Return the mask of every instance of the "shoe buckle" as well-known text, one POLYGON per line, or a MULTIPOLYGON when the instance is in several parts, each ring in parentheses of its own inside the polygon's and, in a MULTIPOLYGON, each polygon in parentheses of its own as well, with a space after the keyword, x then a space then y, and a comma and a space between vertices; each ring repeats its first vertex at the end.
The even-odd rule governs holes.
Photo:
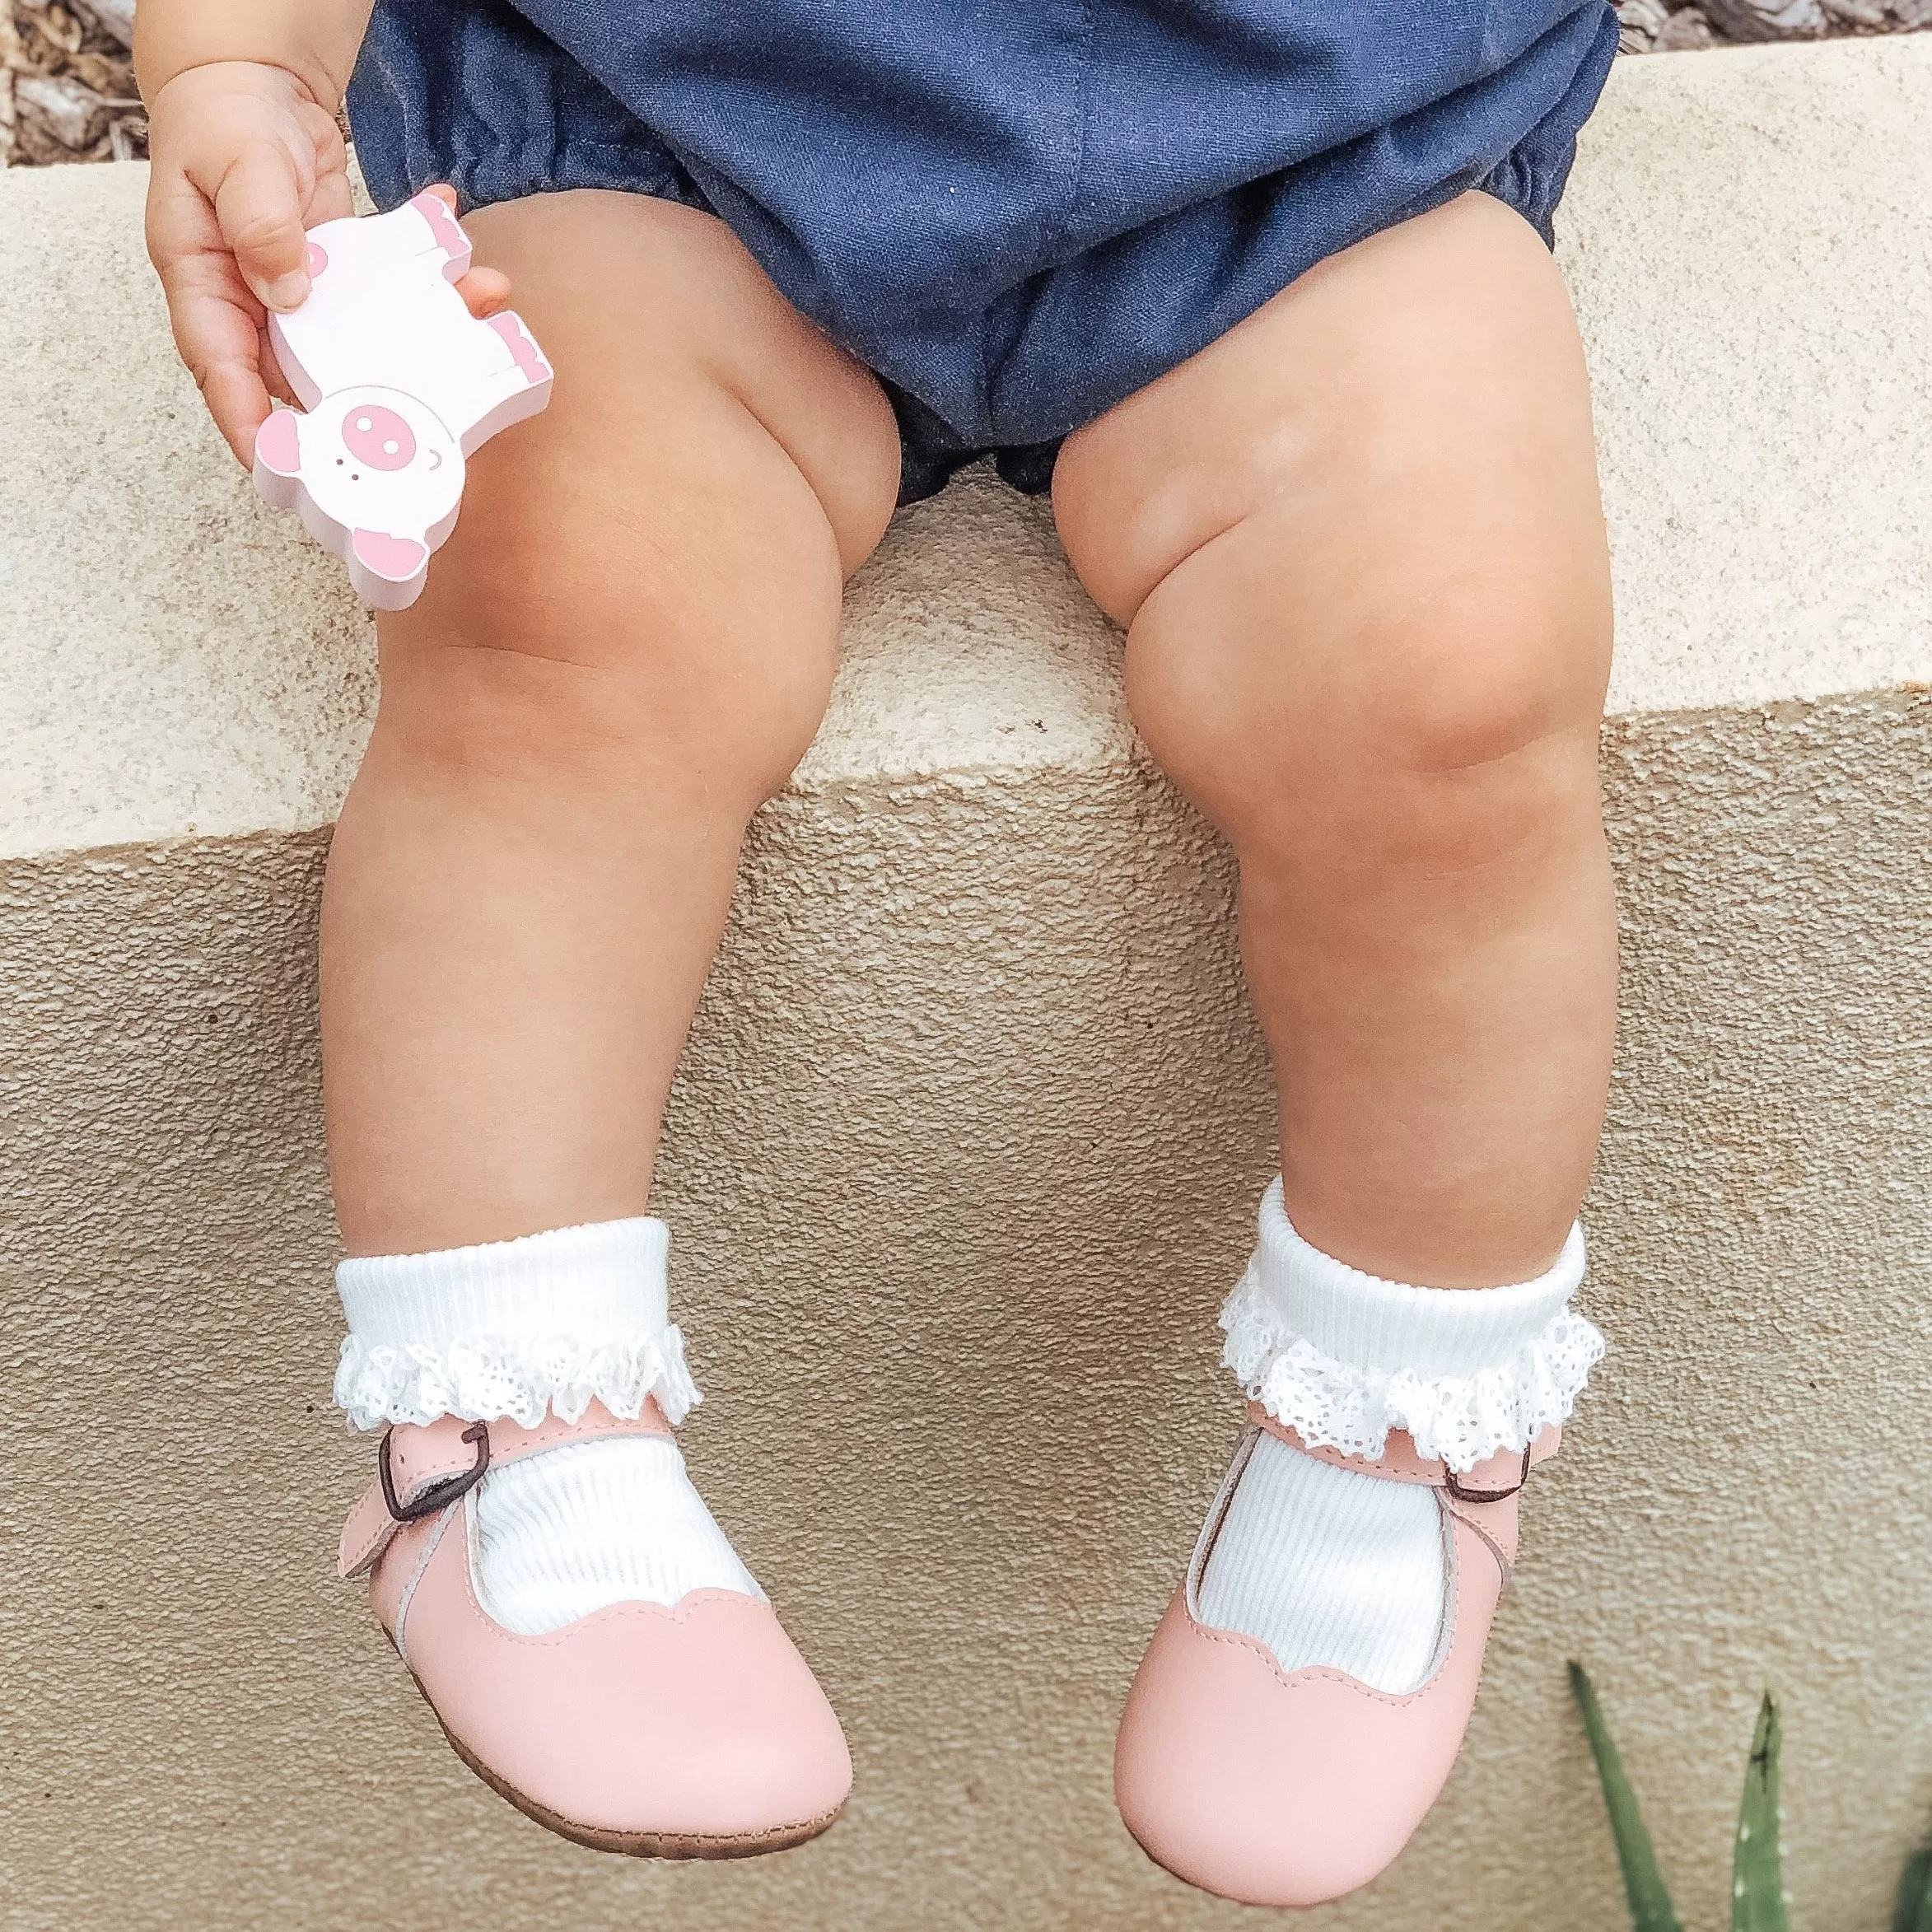
POLYGON ((385 1431, 378 1449, 378 1471, 380 1486, 388 1514, 399 1525, 436 1514, 470 1491, 482 1478, 489 1465, 490 1454, 487 1426, 479 1420, 462 1432, 461 1441, 477 1444, 475 1462, 471 1468, 432 1483, 406 1505, 399 1500, 390 1466, 390 1441, 393 1430, 385 1431))
POLYGON ((1533 1445, 1526 1445, 1523 1453, 1522 1467, 1519 1480, 1511 1487, 1498 1490, 1479 1490, 1465 1487, 1459 1481, 1456 1472, 1445 1462, 1444 1467, 1444 1486, 1452 1496, 1466 1503, 1486 1504, 1508 1500, 1518 1495, 1527 1484, 1531 1472, 1533 1445))

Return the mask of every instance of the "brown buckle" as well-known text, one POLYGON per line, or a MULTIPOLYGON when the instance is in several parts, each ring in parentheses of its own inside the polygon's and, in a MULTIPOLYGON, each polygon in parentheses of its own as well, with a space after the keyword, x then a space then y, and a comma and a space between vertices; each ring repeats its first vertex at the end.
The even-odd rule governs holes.
POLYGON ((1482 1491, 1466 1488, 1459 1482, 1456 1472, 1444 1463, 1444 1468, 1445 1488, 1453 1497, 1467 1503, 1486 1504, 1507 1500, 1518 1495, 1526 1485, 1531 1472, 1533 1444, 1524 1447, 1520 1478, 1513 1486, 1498 1491, 1482 1491))
POLYGON ((477 1444, 476 1460, 472 1468, 433 1483, 406 1505, 399 1501, 390 1468, 390 1447, 393 1430, 385 1431, 379 1445, 378 1466, 380 1484, 389 1514, 399 1525, 436 1514, 464 1495, 479 1482, 488 1468, 490 1455, 487 1426, 479 1421, 462 1432, 461 1441, 477 1444))

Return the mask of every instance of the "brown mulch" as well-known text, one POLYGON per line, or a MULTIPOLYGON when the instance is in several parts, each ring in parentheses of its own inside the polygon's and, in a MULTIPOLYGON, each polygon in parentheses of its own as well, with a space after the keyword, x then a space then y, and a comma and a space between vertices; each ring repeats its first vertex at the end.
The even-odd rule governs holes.
MULTIPOLYGON (((141 158, 147 153, 147 122, 134 84, 129 47, 134 0, 0 0, 0 166, 141 158)), ((1622 49, 1630 53, 1697 49, 1743 41, 1789 40, 1932 29, 1932 0, 1619 0, 1622 49)))
POLYGON ((1618 0, 1622 51, 1634 53, 1687 50, 1743 43, 1847 37, 1932 29, 1932 0, 1618 0))
POLYGON ((134 83, 131 50, 132 0, 0 0, 0 164, 41 165, 56 162, 142 158, 147 153, 147 121, 134 83))

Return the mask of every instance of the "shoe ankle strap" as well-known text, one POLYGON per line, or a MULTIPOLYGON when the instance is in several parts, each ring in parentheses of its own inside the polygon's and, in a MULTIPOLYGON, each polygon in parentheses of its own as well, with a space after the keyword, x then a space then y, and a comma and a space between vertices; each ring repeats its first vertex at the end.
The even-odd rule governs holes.
POLYGON ((1297 1430, 1268 1414, 1259 1403, 1250 1403, 1250 1422, 1311 1458, 1381 1479, 1438 1487, 1465 1505, 1507 1501, 1524 1486, 1532 1471, 1558 1454, 1562 1430, 1555 1424, 1545 1428, 1523 1449, 1500 1449, 1466 1471, 1454 1471, 1442 1459, 1420 1457, 1407 1432, 1392 1429, 1382 1458, 1372 1459, 1307 1441, 1297 1430))
POLYGON ((618 1418, 594 1400, 576 1422, 565 1422, 549 1413, 534 1428, 525 1428, 507 1416, 487 1423, 446 1416, 427 1425, 397 1424, 385 1432, 378 1444, 378 1475, 353 1509, 344 1527, 338 1549, 338 1575, 347 1580, 368 1572, 404 1524, 439 1513, 462 1498, 490 1468, 505 1466, 570 1442, 611 1436, 670 1436, 673 1432, 654 1400, 648 1398, 637 1419, 618 1418))

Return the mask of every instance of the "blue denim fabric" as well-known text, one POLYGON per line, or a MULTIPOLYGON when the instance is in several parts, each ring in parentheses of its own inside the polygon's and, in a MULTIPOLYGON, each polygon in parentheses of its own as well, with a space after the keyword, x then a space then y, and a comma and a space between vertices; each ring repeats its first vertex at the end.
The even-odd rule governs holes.
POLYGON ((1010 481, 1043 489, 1059 438, 1203 348, 1327 255, 1473 188, 1514 206, 1547 238, 1580 127, 1596 103, 1617 44, 1609 0, 379 0, 348 97, 359 156, 376 201, 387 208, 436 180, 453 181, 466 208, 546 191, 591 187, 659 194, 724 218, 793 303, 886 380, 908 448, 904 499, 930 492, 960 463, 996 450, 1010 481))

